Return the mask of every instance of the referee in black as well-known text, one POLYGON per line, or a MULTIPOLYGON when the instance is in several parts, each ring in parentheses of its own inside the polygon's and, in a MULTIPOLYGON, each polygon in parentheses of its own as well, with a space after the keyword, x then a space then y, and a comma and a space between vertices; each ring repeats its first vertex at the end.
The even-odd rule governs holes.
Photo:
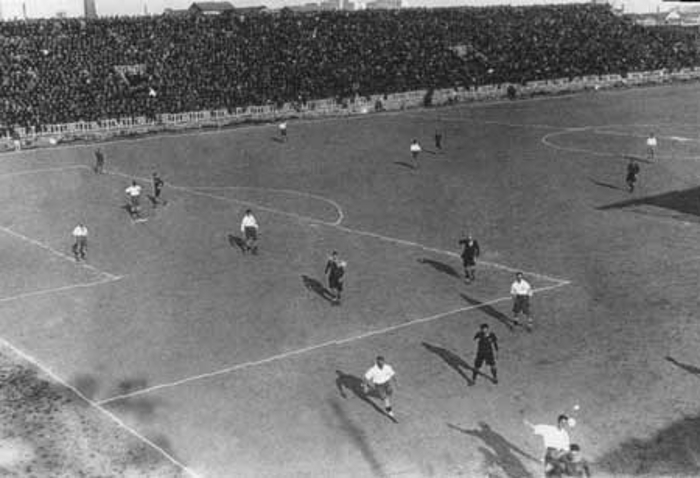
POLYGON ((465 278, 465 282, 469 283, 475 280, 476 259, 480 254, 480 247, 478 242, 473 238, 471 234, 466 234, 464 238, 457 243, 463 247, 461 255, 463 263, 465 278))
POLYGON ((477 342, 477 353, 475 361, 471 385, 475 383, 480 369, 484 362, 491 367, 492 381, 497 384, 498 382, 497 376, 496 361, 498 350, 498 345, 497 338, 493 332, 490 332, 488 324, 482 324, 478 333, 473 337, 477 342))

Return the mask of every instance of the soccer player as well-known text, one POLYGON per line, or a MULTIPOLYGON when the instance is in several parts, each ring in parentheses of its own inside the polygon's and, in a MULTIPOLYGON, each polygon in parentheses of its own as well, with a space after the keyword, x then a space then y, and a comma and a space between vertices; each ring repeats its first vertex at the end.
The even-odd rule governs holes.
POLYGON ((437 150, 441 151, 442 149, 442 141, 443 137, 442 133, 438 130, 436 128, 434 136, 435 146, 437 150))
POLYGON ((414 169, 418 169, 418 157, 422 149, 420 145, 416 139, 413 139, 410 148, 411 155, 414 168, 414 169))
POLYGON ((343 279, 347 263, 339 259, 337 251, 333 251, 325 266, 324 275, 328 275, 328 286, 330 291, 333 296, 333 305, 340 305, 343 286, 343 279))
POLYGON ((88 229, 83 223, 79 223, 74 229, 72 233, 74 239, 74 243, 72 249, 76 262, 86 259, 87 247, 88 229))
POLYGON ((153 172, 152 177, 152 181, 154 194, 153 195, 153 207, 160 203, 159 199, 164 185, 164 181, 160 177, 157 172, 153 172))
POLYGON ((134 218, 138 218, 140 214, 140 198, 142 189, 140 185, 134 180, 133 180, 131 185, 126 188, 125 192, 129 201, 128 206, 130 215, 134 218))
POLYGON ((530 313, 530 299, 533 294, 532 288, 528 282, 524 280, 522 272, 517 272, 515 280, 511 287, 511 295, 513 299, 513 321, 515 325, 520 325, 519 317, 521 312, 525 317, 527 322, 526 327, 531 330, 533 323, 530 313))
POLYGON ((646 141, 647 151, 647 159, 651 160, 653 161, 655 157, 655 153, 657 145, 657 140, 653 132, 652 131, 646 141))
POLYGON ((281 141, 286 143, 287 139, 287 124, 285 120, 278 125, 281 141))
POLYGON ((104 166, 105 158, 103 153, 101 149, 99 148, 94 151, 95 161, 94 172, 97 174, 102 174, 104 171, 104 166))
POLYGON ((563 467, 564 471, 562 476, 581 478, 590 478, 591 476, 590 466, 587 460, 581 456, 580 446, 577 444, 571 444, 569 453, 566 454, 563 458, 563 467))
POLYGON ((493 382, 497 384, 498 382, 497 376, 496 359, 498 351, 498 345, 497 338, 493 332, 490 332, 488 324, 481 324, 479 333, 478 331, 474 337, 477 342, 477 354, 475 360, 471 386, 475 383, 480 369, 484 362, 490 366, 493 382))
POLYGON ((373 389, 384 403, 386 414, 393 419, 395 419, 391 401, 391 397, 393 393, 392 382, 395 382, 395 372, 391 366, 386 363, 383 356, 377 356, 375 364, 367 371, 364 377, 363 389, 365 394, 373 389))
POLYGON ((473 238, 471 234, 466 234, 464 238, 459 241, 458 244, 464 246, 461 255, 465 277, 465 282, 469 283, 475 280, 476 259, 480 254, 480 247, 478 242, 473 238))
POLYGON ((634 158, 630 158, 627 168, 626 182, 630 193, 634 192, 635 183, 637 180, 637 175, 640 171, 640 167, 634 158))
POLYGON ((257 255, 258 251, 257 241, 259 228, 256 220, 252 213, 252 209, 247 209, 241 222, 241 231, 244 235, 244 246, 243 253, 250 251, 253 255, 257 255))
POLYGON ((557 476, 560 471, 560 462, 569 451, 570 447, 570 438, 566 428, 568 425, 568 417, 562 414, 558 416, 556 426, 543 424, 535 425, 524 419, 524 423, 531 428, 534 434, 542 436, 545 448, 544 465, 545 477, 557 476))

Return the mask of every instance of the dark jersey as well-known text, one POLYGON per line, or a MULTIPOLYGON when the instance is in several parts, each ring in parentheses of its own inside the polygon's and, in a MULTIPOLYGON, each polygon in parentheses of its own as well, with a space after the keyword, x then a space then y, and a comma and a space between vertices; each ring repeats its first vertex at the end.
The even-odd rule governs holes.
POLYGON ((96 162, 99 166, 100 165, 104 164, 104 155, 101 151, 97 151, 93 154, 95 155, 96 162))
POLYGON ((335 282, 340 281, 344 274, 344 268, 336 261, 332 259, 329 259, 326 265, 325 270, 325 274, 328 274, 329 280, 335 282))
POLYGON ((164 184, 164 181, 158 176, 154 176, 153 179, 153 187, 156 194, 159 193, 162 188, 164 184))
POLYGON ((473 261, 480 255, 480 249, 479 245, 477 241, 473 239, 470 241, 467 239, 463 239, 459 241, 459 244, 463 246, 463 248, 461 256, 464 260, 473 261))
POLYGON ((627 179, 630 180, 635 180, 638 173, 639 173, 640 169, 638 164, 634 163, 630 163, 627 167, 627 179))
POLYGON ((477 355, 485 357, 494 357, 494 351, 498 351, 497 339, 494 333, 490 332, 486 334, 485 332, 480 331, 475 335, 474 339, 478 341, 477 346, 477 355))

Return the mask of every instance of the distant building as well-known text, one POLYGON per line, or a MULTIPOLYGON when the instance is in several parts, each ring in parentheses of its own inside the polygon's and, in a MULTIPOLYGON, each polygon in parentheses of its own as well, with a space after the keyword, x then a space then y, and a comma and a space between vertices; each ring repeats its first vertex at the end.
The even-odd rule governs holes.
POLYGON ((96 9, 95 0, 83 0, 84 2, 84 17, 87 18, 92 19, 97 18, 97 13, 96 9))
POLYGON ((189 8, 189 12, 193 14, 208 15, 219 15, 223 13, 231 12, 235 9, 232 4, 226 1, 222 1, 220 2, 196 2, 192 4, 189 8))
POLYGON ((366 3, 366 9, 400 9, 402 6, 402 0, 375 0, 366 3))

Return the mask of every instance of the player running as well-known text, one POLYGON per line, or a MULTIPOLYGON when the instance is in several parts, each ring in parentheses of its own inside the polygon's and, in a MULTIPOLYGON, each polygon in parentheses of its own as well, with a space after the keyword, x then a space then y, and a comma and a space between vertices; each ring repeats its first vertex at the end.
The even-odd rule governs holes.
POLYGON ((489 366, 491 370, 493 383, 497 384, 498 380, 497 375, 496 360, 498 352, 498 343, 496 335, 492 332, 490 332, 488 324, 481 324, 479 333, 478 331, 474 337, 477 342, 477 354, 475 359, 472 380, 468 385, 473 385, 476 381, 480 369, 484 362, 489 366))
POLYGON ((411 144, 410 146, 410 150, 413 166, 414 169, 418 169, 419 166, 418 161, 418 157, 422 150, 421 146, 420 145, 416 139, 413 139, 411 144))
POLYGON ((126 188, 125 192, 127 196, 128 202, 128 210, 130 215, 132 219, 136 219, 140 218, 140 200, 142 188, 134 179, 131 185, 126 188))
POLYGON ((545 477, 557 476, 560 462, 570 450, 570 438, 567 430, 569 418, 564 414, 558 416, 556 426, 541 424, 535 425, 525 419, 524 424, 531 428, 534 434, 539 435, 543 438, 545 448, 544 465, 545 477))
POLYGON ((646 141, 647 159, 652 161, 655 159, 655 155, 657 146, 657 139, 652 131, 646 141))
POLYGON ((533 322, 530 312, 530 299, 533 294, 532 288, 528 282, 524 280, 522 272, 516 272, 516 278, 511 287, 511 294, 513 301, 513 321, 515 325, 520 325, 519 317, 521 313, 524 315, 527 321, 526 327, 529 332, 532 328, 533 322))
POLYGON ((95 162, 94 169, 95 174, 103 174, 104 170, 105 157, 104 154, 100 148, 98 148, 94 153, 95 158, 95 162))
POLYGON ((281 141, 284 142, 288 141, 287 140, 287 123, 288 122, 284 121, 280 123, 278 127, 281 141))
MULTIPOLYGON (((161 204, 160 198, 161 193, 165 183, 160 177, 157 172, 153 172, 152 176, 153 194, 153 207, 155 207, 159 204, 161 204)), ((161 203, 165 205, 165 200, 161 203)))
POLYGON ((370 391, 374 391, 383 401, 386 413, 390 418, 395 419, 391 401, 391 397, 393 393, 392 383, 395 383, 395 372, 391 366, 386 363, 383 356, 377 356, 375 364, 365 373, 363 384, 363 390, 366 395, 370 391))

